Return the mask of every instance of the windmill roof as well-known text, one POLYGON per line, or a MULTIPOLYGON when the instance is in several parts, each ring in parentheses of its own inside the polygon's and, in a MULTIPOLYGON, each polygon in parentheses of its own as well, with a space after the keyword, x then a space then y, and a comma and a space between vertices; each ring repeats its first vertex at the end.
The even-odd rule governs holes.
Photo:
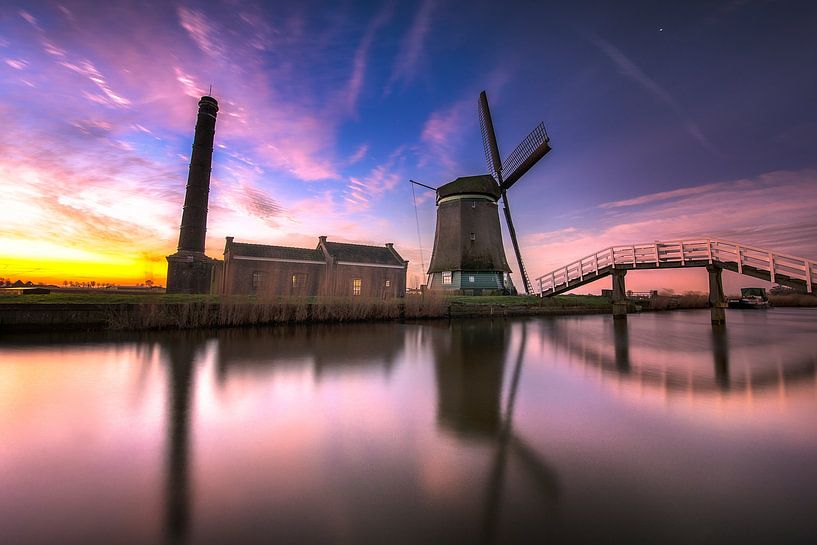
POLYGON ((258 257, 278 259, 284 259, 314 261, 325 262, 325 257, 321 249, 314 249, 267 245, 232 242, 230 247, 233 254, 248 257, 258 257))
POLYGON ((486 195, 498 200, 500 196, 500 187, 491 175, 483 175, 460 177, 448 183, 437 188, 437 201, 450 196, 462 194, 479 194, 486 195))
POLYGON ((328 252, 339 261, 393 265, 403 265, 403 261, 396 255, 394 251, 385 246, 373 246, 356 244, 332 242, 326 241, 325 245, 328 252))

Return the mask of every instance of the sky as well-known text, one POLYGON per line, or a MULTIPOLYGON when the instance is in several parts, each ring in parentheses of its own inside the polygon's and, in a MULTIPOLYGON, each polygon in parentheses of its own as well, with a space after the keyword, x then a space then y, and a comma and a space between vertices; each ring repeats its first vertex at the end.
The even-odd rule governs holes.
MULTIPOLYGON (((221 257, 226 235, 245 242, 314 247, 320 234, 332 240, 381 245, 390 241, 409 263, 409 286, 421 282, 431 254, 436 216, 433 192, 410 186, 409 177, 435 187, 460 176, 487 173, 476 108, 479 91, 487 90, 503 157, 540 121, 544 121, 554 149, 509 191, 509 197, 526 267, 533 278, 611 245, 695 237, 723 238, 817 260, 817 3, 745 0, 697 2, 512 2, 447 0, 344 2, 31 1, 0 1, 0 277, 60 282, 64 280, 126 283, 165 282, 166 256, 175 251, 198 99, 210 90, 219 103, 208 219, 207 255, 221 257)), ((705 290, 706 273, 694 271, 630 274, 630 289, 705 290)), ((585 288, 590 293, 607 286, 604 280, 585 288)), ((727 272, 727 288, 740 283, 727 272)), ((505 252, 516 271, 508 239, 505 252)))

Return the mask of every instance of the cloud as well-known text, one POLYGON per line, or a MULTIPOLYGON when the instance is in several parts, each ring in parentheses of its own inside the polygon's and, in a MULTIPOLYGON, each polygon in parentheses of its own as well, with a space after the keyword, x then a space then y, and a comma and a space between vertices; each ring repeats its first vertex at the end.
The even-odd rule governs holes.
POLYGON ((463 99, 445 108, 432 112, 426 121, 421 132, 420 140, 424 147, 420 162, 421 166, 430 163, 439 163, 443 169, 443 175, 447 177, 457 172, 459 168, 456 158, 465 131, 470 130, 475 116, 473 100, 463 99))
POLYGON ((100 104, 108 105, 116 107, 125 107, 130 105, 130 101, 122 96, 114 92, 106 80, 93 64, 89 60, 85 60, 75 64, 65 61, 60 61, 59 64, 68 69, 78 74, 86 77, 102 91, 102 95, 97 94, 85 93, 86 97, 100 104))
POLYGON ((177 10, 180 25, 187 33, 192 40, 201 51, 218 60, 223 60, 225 52, 225 48, 222 44, 220 37, 221 32, 211 24, 212 19, 208 18, 203 12, 181 6, 179 6, 177 10))
POLYGON ((354 153, 349 157, 347 161, 347 165, 353 165, 361 161, 366 155, 369 149, 369 145, 366 143, 360 145, 354 153))
POLYGON ((413 21, 403 40, 393 68, 391 76, 386 87, 386 94, 389 94, 394 85, 399 83, 404 84, 410 83, 415 77, 425 44, 426 38, 430 31, 432 23, 431 19, 435 6, 435 0, 423 0, 418 8, 413 21))
POLYGON ((369 24, 359 44, 354 56, 352 70, 347 86, 346 106, 351 115, 355 114, 357 102, 363 85, 367 66, 367 57, 376 33, 381 28, 387 23, 392 16, 393 8, 393 4, 389 2, 382 7, 369 24))
POLYGON ((720 153, 673 96, 657 82, 649 76, 619 49, 611 43, 596 35, 590 35, 590 41, 600 49, 618 68, 622 74, 630 78, 671 109, 681 122, 687 132, 705 149, 717 155, 720 153))
POLYGON ((350 210, 361 210, 369 207, 371 201, 380 197, 385 193, 395 188, 399 181, 404 178, 399 168, 400 163, 404 156, 405 148, 399 146, 388 158, 385 162, 376 166, 363 178, 350 177, 345 193, 345 200, 350 210))

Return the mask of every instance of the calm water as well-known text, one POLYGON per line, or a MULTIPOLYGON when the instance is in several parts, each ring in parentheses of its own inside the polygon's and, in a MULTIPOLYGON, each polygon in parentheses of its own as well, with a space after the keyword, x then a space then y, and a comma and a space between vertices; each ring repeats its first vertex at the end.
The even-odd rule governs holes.
POLYGON ((768 311, 729 311, 726 330, 712 330, 707 311, 635 315, 620 324, 605 316, 515 320, 346 325, 120 336, 0 337, 0 544, 304 543, 756 543, 817 543, 817 309, 775 309, 768 311))

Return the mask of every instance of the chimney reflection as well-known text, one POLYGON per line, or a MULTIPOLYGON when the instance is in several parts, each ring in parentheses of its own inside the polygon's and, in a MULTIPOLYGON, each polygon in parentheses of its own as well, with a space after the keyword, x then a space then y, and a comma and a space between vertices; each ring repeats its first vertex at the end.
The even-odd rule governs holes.
POLYGON ((196 357, 204 345, 206 338, 202 333, 177 333, 160 341, 168 367, 168 420, 166 446, 166 462, 165 535, 168 543, 186 543, 190 519, 189 450, 191 390, 194 382, 194 366, 196 357))

